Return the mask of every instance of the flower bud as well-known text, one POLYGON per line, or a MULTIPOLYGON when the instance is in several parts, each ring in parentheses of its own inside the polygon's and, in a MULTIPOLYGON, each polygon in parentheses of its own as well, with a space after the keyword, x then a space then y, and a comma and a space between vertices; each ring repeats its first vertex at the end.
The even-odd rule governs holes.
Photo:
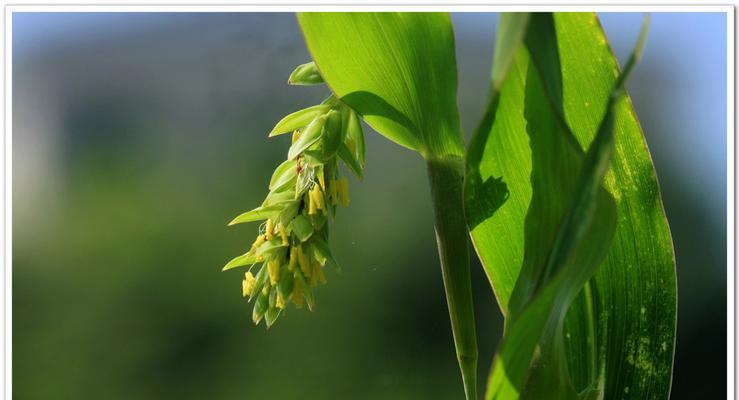
MULTIPOLYGON (((326 243, 328 215, 335 216, 337 204, 347 205, 349 201, 347 178, 337 179, 340 160, 361 179, 364 160, 364 138, 358 115, 332 94, 328 99, 318 105, 295 112, 283 118, 270 133, 269 137, 292 132, 292 141, 286 161, 276 168, 269 183, 269 194, 260 207, 237 217, 237 223, 265 220, 250 250, 232 268, 263 263, 257 272, 246 271, 242 283, 242 294, 250 300, 255 298, 252 319, 256 324, 265 319, 268 327, 272 325, 290 301, 299 309, 306 303, 312 312, 316 304, 312 288, 317 285, 326 283, 324 265, 337 266, 326 243)), ((316 66, 313 62, 299 66, 293 72, 288 83, 299 85, 312 85, 324 82, 316 66)))
POLYGON ((314 62, 310 62, 305 64, 299 65, 291 74, 288 80, 288 84, 293 85, 316 85, 324 83, 324 81, 319 72, 317 67, 314 62))

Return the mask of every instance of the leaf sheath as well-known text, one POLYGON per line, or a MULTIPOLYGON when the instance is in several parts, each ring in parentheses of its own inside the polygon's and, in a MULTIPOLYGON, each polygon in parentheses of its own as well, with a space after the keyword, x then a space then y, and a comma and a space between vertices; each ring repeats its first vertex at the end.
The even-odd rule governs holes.
POLYGON ((469 250, 467 227, 463 211, 463 160, 454 158, 428 161, 427 166, 435 217, 435 227, 442 273, 455 344, 457 357, 462 374, 467 399, 477 399, 476 380, 478 355, 470 275, 469 250))

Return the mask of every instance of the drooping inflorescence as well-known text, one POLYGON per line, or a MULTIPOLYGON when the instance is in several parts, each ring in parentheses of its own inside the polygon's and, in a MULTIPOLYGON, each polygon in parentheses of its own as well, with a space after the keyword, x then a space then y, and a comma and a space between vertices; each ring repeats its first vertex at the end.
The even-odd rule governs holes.
MULTIPOLYGON (((323 268, 327 265, 338 266, 328 246, 328 216, 334 217, 338 203, 345 206, 349 203, 347 178, 341 176, 338 159, 342 160, 349 170, 361 180, 365 157, 364 137, 359 117, 352 109, 331 95, 321 104, 298 111, 283 118, 270 133, 270 137, 292 132, 292 143, 286 160, 275 169, 269 184, 269 193, 261 206, 236 217, 229 225, 257 221, 266 221, 260 225, 257 238, 246 253, 231 260, 222 270, 227 270, 238 267, 248 267, 242 282, 243 296, 254 302, 252 318, 256 325, 264 318, 269 328, 291 301, 299 309, 306 303, 311 311, 315 306, 312 288, 327 281, 323 268)), ((296 67, 288 82, 293 85, 314 85, 324 83, 313 62, 296 67)))

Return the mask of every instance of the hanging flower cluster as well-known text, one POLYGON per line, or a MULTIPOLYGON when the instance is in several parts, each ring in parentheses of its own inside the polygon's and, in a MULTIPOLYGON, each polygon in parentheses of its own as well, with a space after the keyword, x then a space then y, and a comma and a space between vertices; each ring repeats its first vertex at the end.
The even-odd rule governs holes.
MULTIPOLYGON (((299 309, 305 304, 313 311, 315 304, 312 288, 326 282, 324 267, 328 265, 339 268, 328 246, 328 216, 334 217, 337 205, 349 205, 348 180, 339 173, 339 159, 361 180, 365 157, 364 137, 359 117, 353 110, 332 95, 320 104, 292 113, 281 120, 270 133, 270 137, 292 132, 292 144, 288 152, 287 160, 276 168, 269 183, 269 193, 261 206, 236 217, 229 225, 257 221, 265 221, 260 225, 257 237, 248 252, 230 261, 222 270, 248 266, 242 282, 243 296, 254 302, 252 318, 256 324, 265 319, 267 327, 271 326, 290 301, 299 309)), ((324 83, 313 62, 299 66, 291 75, 288 83, 295 85, 314 85, 324 83)))

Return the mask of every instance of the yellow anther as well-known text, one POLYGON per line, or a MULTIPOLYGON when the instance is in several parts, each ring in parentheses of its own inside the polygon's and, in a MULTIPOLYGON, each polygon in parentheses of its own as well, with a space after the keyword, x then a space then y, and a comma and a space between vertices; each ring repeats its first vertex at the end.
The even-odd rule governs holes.
POLYGON ((293 290, 291 294, 291 299, 297 308, 302 308, 304 303, 303 292, 301 286, 296 282, 293 288, 293 290))
POLYGON ((288 265, 288 271, 293 271, 295 266, 297 263, 297 254, 296 247, 291 247, 290 250, 289 258, 290 258, 288 265))
POLYGON ((315 214, 317 209, 317 203, 315 199, 315 195, 313 190, 311 189, 306 193, 308 193, 309 205, 309 214, 315 214))
POLYGON ((300 135, 300 131, 299 130, 295 130, 292 135, 292 143, 294 144, 296 142, 300 135))
POLYGON ((275 306, 280 309, 284 309, 286 305, 281 293, 278 292, 276 299, 276 301, 275 306))
POLYGON ((269 284, 265 284, 262 290, 262 294, 265 296, 269 295, 270 290, 270 286, 269 284))
POLYGON ((306 254, 302 251, 302 246, 298 246, 297 250, 298 262, 300 266, 301 270, 306 277, 310 277, 310 262, 306 254))
POLYGON ((336 181, 332 178, 329 182, 328 191, 329 189, 329 197, 332 205, 336 205, 337 204, 337 200, 336 181))
POLYGON ((319 174, 318 175, 319 180, 320 184, 320 187, 325 190, 326 187, 324 175, 325 174, 321 173, 319 174))
POLYGON ((254 276, 251 272, 247 272, 246 271, 244 280, 242 282, 243 296, 246 297, 251 296, 252 293, 255 287, 256 281, 254 276))
POLYGON ((325 210, 324 198, 323 193, 317 184, 311 191, 311 196, 313 196, 313 200, 316 204, 316 208, 320 210, 325 210))
POLYGON ((280 221, 277 226, 279 233, 282 239, 282 243, 287 246, 289 243, 287 233, 285 228, 283 224, 280 221))
POLYGON ((322 284, 326 284, 327 281, 322 267, 319 264, 315 272, 318 276, 318 281, 322 284))
POLYGON ((322 280, 321 277, 323 275, 321 266, 318 262, 314 260, 312 264, 312 268, 310 282, 311 286, 315 286, 320 281, 321 283, 325 283, 325 277, 324 275, 322 280))
POLYGON ((319 201, 317 202, 319 203, 318 208, 325 211, 326 209, 324 198, 324 192, 319 189, 317 189, 316 192, 316 197, 319 201))
POLYGON ((348 186, 348 182, 346 178, 342 178, 337 181, 338 186, 337 190, 341 204, 348 207, 350 201, 349 199, 348 186))
POLYGON ((265 233, 267 241, 268 240, 272 240, 273 236, 274 228, 274 221, 273 223, 272 219, 268 219, 266 225, 266 233, 265 233))
POLYGON ((315 201, 313 199, 313 192, 309 191, 307 196, 309 215, 313 215, 317 213, 315 201))
POLYGON ((278 259, 273 259, 268 262, 268 270, 271 284, 276 285, 279 280, 280 270, 280 263, 278 259))
POLYGON ((310 275, 306 274, 306 276, 310 276, 310 278, 308 281, 310 287, 316 286, 317 282, 317 275, 315 272, 315 260, 311 265, 311 273, 310 275))
POLYGON ((258 235, 255 241, 252 245, 252 247, 250 251, 255 251, 259 246, 265 242, 265 238, 264 235, 258 235))

